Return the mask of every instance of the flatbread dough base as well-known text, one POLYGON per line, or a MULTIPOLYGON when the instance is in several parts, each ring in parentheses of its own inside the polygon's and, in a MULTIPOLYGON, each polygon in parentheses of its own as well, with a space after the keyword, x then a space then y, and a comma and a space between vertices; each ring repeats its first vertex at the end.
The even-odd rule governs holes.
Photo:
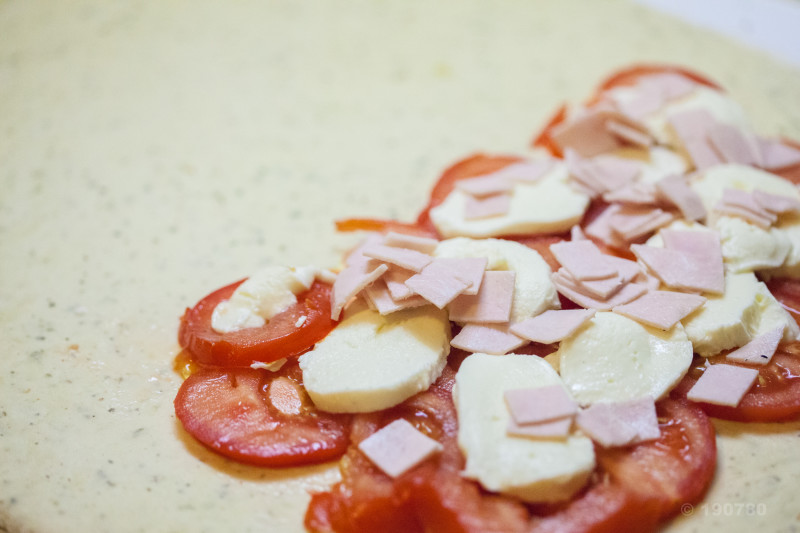
MULTIPOLYGON (((332 221, 349 215, 413 219, 442 168, 476 150, 519 152, 561 101, 580 101, 601 78, 617 67, 644 60, 686 64, 720 81, 741 101, 761 131, 800 139, 800 73, 746 48, 620 0, 538 3, 450 0, 442 2, 214 2, 201 4, 185 1, 114 4, 97 0, 64 3, 12 0, 0 4, 0 323, 3 348, 0 375, 0 531, 301 531, 307 490, 320 489, 337 478, 334 466, 275 472, 231 464, 185 438, 175 421, 171 403, 181 379, 172 371, 178 316, 204 294, 270 263, 334 265, 352 238, 335 236, 332 221)), ((800 467, 794 456, 800 425, 743 425, 719 422, 720 471, 704 508, 670 525, 668 530, 788 530, 799 525, 795 497, 800 467), (766 512, 746 517, 711 505, 764 503, 766 512)))

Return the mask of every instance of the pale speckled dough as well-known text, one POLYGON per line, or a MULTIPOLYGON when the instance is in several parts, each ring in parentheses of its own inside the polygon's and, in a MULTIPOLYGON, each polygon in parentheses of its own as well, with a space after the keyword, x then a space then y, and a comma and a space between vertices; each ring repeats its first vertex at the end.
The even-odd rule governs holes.
MULTIPOLYGON (((334 238, 333 220, 347 215, 413 218, 439 171, 457 159, 477 150, 520 152, 551 111, 563 100, 579 101, 606 72, 636 60, 678 61, 704 71, 727 86, 762 131, 800 138, 800 74, 761 55, 623 1, 481 2, 474 0, 362 2, 137 2, 9 0, 0 4, 0 337, 4 340, 0 373, 0 526, 11 531, 301 531, 307 491, 336 479, 333 467, 273 472, 229 464, 185 438, 174 422, 172 400, 181 380, 171 369, 179 314, 205 293, 271 263, 335 266, 350 238, 334 238)), ((800 424, 745 426, 720 422, 720 466, 707 503, 764 503, 765 513, 740 517, 700 507, 668 530, 785 531, 799 527, 795 492, 800 466, 794 458, 800 424)))

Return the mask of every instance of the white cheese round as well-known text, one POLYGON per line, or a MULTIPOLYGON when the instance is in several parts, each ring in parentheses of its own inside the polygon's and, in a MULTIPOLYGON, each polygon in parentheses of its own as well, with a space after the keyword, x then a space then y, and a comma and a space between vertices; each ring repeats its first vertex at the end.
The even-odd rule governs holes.
POLYGON ((310 351, 302 355, 299 361, 303 374, 304 385, 315 405, 322 410, 332 412, 369 412, 389 408, 428 388, 441 373, 449 353, 450 325, 445 312, 429 305, 400 311, 384 316, 370 309, 355 309, 332 331, 310 351))
POLYGON ((740 274, 727 274, 725 280, 725 293, 718 296, 707 294, 707 300, 701 308, 682 321, 687 334, 693 345, 695 353, 706 357, 714 355, 724 350, 742 346, 761 333, 765 333, 778 326, 784 326, 784 340, 795 340, 800 332, 793 318, 786 312, 769 292, 764 283, 758 281, 753 273, 742 273, 740 274))
POLYGON ((649 396, 658 399, 667 394, 684 376, 692 361, 692 346, 682 326, 677 325, 667 332, 648 327, 614 312, 597 312, 591 322, 574 335, 562 342, 558 351, 561 377, 574 398, 580 403, 586 405, 598 402, 616 402, 632 400, 649 396))
POLYGON ((568 184, 568 174, 564 163, 556 163, 548 173, 538 181, 532 183, 518 182, 513 187, 509 210, 506 214, 476 219, 466 219, 465 212, 468 194, 459 189, 454 189, 441 204, 430 211, 430 216, 439 233, 446 238, 462 236, 480 238, 497 236, 542 233, 552 233, 566 231, 581 220, 590 200, 587 195, 577 191, 568 184))
POLYGON ((458 443, 467 460, 463 476, 476 480, 487 490, 510 495, 529 502, 546 502, 564 500, 570 497, 586 483, 596 464, 591 439, 574 434, 563 440, 536 440, 506 435, 506 429, 511 418, 504 400, 504 392, 510 389, 531 388, 561 384, 560 378, 547 362, 536 356, 511 354, 505 355, 491 355, 477 352, 464 360, 456 376, 453 398, 457 409, 459 422, 458 443))
POLYGON ((262 326, 271 318, 297 302, 296 295, 310 288, 319 270, 315 267, 307 266, 293 268, 285 266, 273 265, 265 268, 252 275, 235 290, 230 299, 220 302, 212 312, 212 328, 219 333, 227 333, 249 328, 262 326))
POLYGON ((737 217, 721 216, 712 221, 711 226, 719 232, 723 257, 726 268, 733 273, 754 271, 782 266, 793 246, 785 233, 773 227, 766 230, 737 217))
POLYGON ((560 309, 560 303, 556 289, 551 280, 551 269, 538 252, 517 242, 495 239, 475 240, 461 237, 445 240, 439 243, 434 253, 435 257, 453 258, 484 257, 488 259, 487 270, 508 270, 516 273, 511 316, 511 323, 535 316, 548 309, 560 309))

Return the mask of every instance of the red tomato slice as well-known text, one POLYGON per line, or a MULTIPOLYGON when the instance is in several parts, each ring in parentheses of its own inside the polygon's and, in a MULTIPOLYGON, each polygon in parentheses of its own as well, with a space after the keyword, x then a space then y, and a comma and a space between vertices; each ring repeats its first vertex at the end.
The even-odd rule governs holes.
POLYGON ((542 147, 554 156, 560 158, 564 156, 559 145, 553 140, 552 135, 553 129, 564 121, 567 115, 567 104, 562 104, 556 111, 542 128, 540 132, 536 135, 531 143, 533 147, 542 147))
POLYGON ((543 517, 533 517, 529 533, 613 533, 631 531, 642 533, 655 530, 659 520, 659 512, 655 502, 628 490, 605 475, 580 496, 572 500, 560 509, 543 517))
POLYGON ((237 461, 261 466, 276 467, 298 466, 332 460, 344 453, 348 444, 349 416, 322 413, 315 408, 302 387, 300 369, 295 363, 277 373, 251 369, 226 369, 206 368, 192 375, 184 381, 174 401, 176 415, 188 433, 212 450, 237 461))
POLYGON ((206 296, 191 309, 187 309, 181 320, 179 332, 179 342, 192 356, 196 363, 228 367, 249 367, 254 362, 271 362, 303 353, 328 334, 336 324, 331 318, 330 295, 330 285, 316 281, 309 290, 299 295, 297 303, 268 321, 263 327, 249 328, 234 332, 221 334, 211 328, 211 316, 217 304, 229 298, 243 280, 217 290, 206 296), (297 328, 296 323, 302 315, 307 319, 297 328))
POLYGON ((457 181, 490 173, 501 169, 513 163, 521 161, 521 157, 513 156, 493 156, 482 154, 477 154, 460 161, 446 169, 434 186, 430 194, 430 199, 428 204, 418 216, 417 223, 421 227, 430 229, 437 234, 429 216, 429 211, 434 207, 442 203, 454 188, 457 181))
MULTIPOLYGON (((759 377, 753 387, 746 393, 737 407, 723 406, 705 403, 697 403, 710 417, 746 422, 774 422, 795 419, 800 415, 800 342, 781 346, 767 366, 759 368, 759 377)), ((670 395, 675 398, 685 398, 687 393, 704 372, 706 359, 697 356, 687 374, 670 395)), ((724 363, 753 368, 753 365, 743 365, 727 361, 723 355, 707 358, 710 364, 724 363)))
POLYGON ((661 437, 655 441, 647 442, 628 448, 597 449, 598 462, 607 471, 614 481, 629 491, 656 503, 661 520, 671 517, 679 512, 681 505, 688 503, 695 503, 701 499, 712 481, 717 460, 715 433, 713 426, 701 409, 687 401, 667 399, 657 403, 657 413, 660 420, 661 437))

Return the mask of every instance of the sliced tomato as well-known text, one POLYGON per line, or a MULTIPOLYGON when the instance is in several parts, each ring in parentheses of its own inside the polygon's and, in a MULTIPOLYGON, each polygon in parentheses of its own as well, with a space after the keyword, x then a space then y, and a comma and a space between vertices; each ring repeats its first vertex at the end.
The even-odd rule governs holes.
POLYGON ((553 129, 564 121, 567 115, 567 104, 562 104, 550 118, 540 131, 534 138, 531 146, 543 148, 554 156, 559 158, 563 157, 562 150, 552 137, 552 133, 553 129))
POLYGON ((788 278, 774 278, 766 283, 769 290, 781 304, 793 317, 800 325, 800 280, 788 278))
MULTIPOLYGON (((723 406, 705 403, 697 403, 709 416, 723 419, 747 422, 774 422, 795 419, 800 416, 800 342, 780 346, 768 365, 759 368, 759 376, 753 387, 746 393, 737 407, 723 406)), ((743 365, 727 361, 724 355, 707 358, 696 357, 687 374, 670 395, 676 398, 685 398, 688 392, 704 372, 706 361, 712 364, 724 363, 753 368, 752 365, 743 365)))
POLYGON ((598 479, 583 493, 555 511, 546 513, 542 516, 533 516, 529 533, 613 533, 631 531, 644 533, 655 530, 659 520, 659 510, 655 501, 628 490, 605 475, 598 475, 598 479))
POLYGON ((289 363, 287 367, 276 373, 261 370, 236 368, 232 369, 205 368, 193 374, 184 381, 174 401, 176 415, 187 432, 200 442, 212 450, 237 461, 261 466, 276 467, 299 466, 335 459, 345 452, 349 441, 349 416, 319 412, 307 396, 300 381, 301 373, 297 365, 289 363))
POLYGON ((701 409, 685 400, 666 399, 657 404, 661 435, 659 439, 626 448, 597 449, 598 462, 614 481, 629 491, 657 504, 659 517, 664 520, 677 514, 683 504, 699 502, 713 479, 717 459, 715 431, 710 421, 701 409))
POLYGON ((303 353, 328 334, 336 324, 331 318, 330 285, 317 281, 305 292, 298 295, 298 302, 271 319, 263 327, 249 328, 229 333, 218 333, 211 326, 212 313, 217 304, 230 298, 234 291, 244 281, 240 281, 217 290, 206 296, 191 309, 187 309, 181 320, 179 332, 179 344, 191 354, 195 362, 202 364, 229 367, 248 367, 255 362, 271 362, 303 353), (298 328, 297 323, 302 316, 307 317, 298 328))
POLYGON ((493 156, 482 154, 477 154, 459 161, 446 169, 435 184, 430 194, 429 203, 418 216, 417 223, 421 227, 436 231, 429 217, 430 210, 443 202, 454 188, 457 181, 490 173, 501 169, 511 164, 521 161, 519 156, 493 156))

